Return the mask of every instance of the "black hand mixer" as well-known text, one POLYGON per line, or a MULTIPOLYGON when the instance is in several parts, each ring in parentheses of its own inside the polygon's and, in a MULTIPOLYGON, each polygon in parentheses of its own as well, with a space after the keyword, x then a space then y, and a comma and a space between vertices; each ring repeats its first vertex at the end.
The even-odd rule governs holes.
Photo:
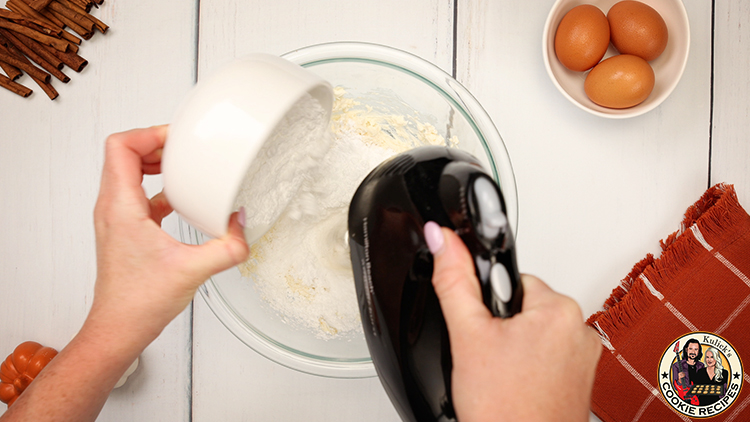
POLYGON ((472 255, 484 302, 494 315, 507 318, 520 311, 523 293, 515 256, 514 237, 508 222, 505 203, 501 190, 475 157, 457 149, 429 146, 414 149, 396 156, 382 163, 365 178, 354 195, 349 208, 348 225, 350 253, 364 333, 376 372, 403 421, 457 421, 451 397, 451 375, 452 363, 448 333, 438 299, 432 286, 433 258, 425 242, 423 227, 426 222, 432 221, 456 231, 472 255))

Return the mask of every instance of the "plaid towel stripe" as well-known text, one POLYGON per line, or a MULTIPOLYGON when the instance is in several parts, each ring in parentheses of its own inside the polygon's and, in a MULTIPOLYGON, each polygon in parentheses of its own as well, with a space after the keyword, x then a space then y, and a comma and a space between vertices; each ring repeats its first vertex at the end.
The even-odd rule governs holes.
MULTIPOLYGON (((659 365, 662 358, 674 344, 674 340, 690 332, 703 331, 719 335, 728 341, 740 355, 750 362, 750 229, 750 216, 741 208, 732 185, 719 184, 709 189, 686 213, 680 229, 661 242, 662 252, 659 258, 649 255, 636 265, 628 276, 624 278, 604 304, 604 310, 591 316, 587 323, 600 333, 605 350, 599 363, 592 400, 592 411, 605 422, 698 420, 675 411, 666 401, 660 390, 659 365)), ((744 369, 741 393, 729 407, 713 417, 714 421, 750 421, 750 377, 744 369)))

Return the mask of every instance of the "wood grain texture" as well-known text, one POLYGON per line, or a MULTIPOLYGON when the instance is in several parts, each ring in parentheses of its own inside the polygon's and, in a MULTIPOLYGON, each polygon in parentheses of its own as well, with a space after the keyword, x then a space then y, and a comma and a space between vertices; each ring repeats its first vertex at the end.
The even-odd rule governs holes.
POLYGON ((733 1, 715 1, 714 64, 713 86, 714 90, 713 108, 714 112, 712 139, 711 170, 711 183, 725 182, 734 184, 740 201, 746 209, 750 209, 750 139, 747 132, 750 127, 750 81, 748 74, 750 64, 750 28, 747 24, 750 16, 750 3, 735 0, 733 1))
MULTIPOLYGON (((31 97, 24 99, 2 90, 0 96, 0 273, 3 294, 0 298, 0 352, 3 358, 20 342, 31 339, 61 350, 79 329, 91 304, 96 273, 93 221, 93 208, 98 194, 105 139, 110 133, 169 121, 178 103, 193 83, 195 64, 196 6, 180 0, 167 0, 157 3, 136 0, 127 2, 111 1, 91 12, 112 27, 106 35, 99 34, 81 46, 80 54, 91 62, 80 74, 72 73, 69 84, 55 83, 61 97, 52 103, 25 75, 18 81, 36 90, 31 97)), ((143 354, 141 365, 128 384, 113 392, 99 419, 103 421, 143 420, 188 420, 190 399, 190 317, 186 313, 175 320, 143 354)))
POLYGON ((417 0, 409 1, 387 0, 374 2, 364 1, 320 0, 313 3, 302 0, 266 0, 251 2, 226 2, 214 0, 200 1, 200 44, 199 65, 200 73, 209 72, 217 66, 243 54, 262 52, 280 55, 295 49, 314 44, 337 41, 360 41, 384 44, 414 53, 450 72, 452 66, 453 0, 417 0))
POLYGON ((580 110, 559 93, 545 71, 542 53, 543 27, 552 2, 497 2, 482 0, 461 0, 458 11, 457 76, 487 109, 507 144, 516 174, 520 202, 518 241, 520 270, 538 275, 556 289, 576 299, 587 316, 598 309, 610 292, 638 260, 657 249, 657 241, 676 229, 685 209, 703 193, 707 186, 710 74, 710 2, 686 1, 693 39, 688 66, 678 87, 661 106, 647 114, 627 120, 605 119, 580 110))

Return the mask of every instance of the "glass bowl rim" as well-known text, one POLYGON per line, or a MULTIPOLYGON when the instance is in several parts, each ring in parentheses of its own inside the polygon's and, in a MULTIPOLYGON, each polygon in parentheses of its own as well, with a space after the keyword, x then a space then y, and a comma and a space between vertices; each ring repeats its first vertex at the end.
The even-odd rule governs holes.
MULTIPOLYGON (((370 378, 376 375, 371 358, 345 359, 327 358, 310 354, 288 347, 270 338, 236 313, 211 277, 198 288, 201 296, 220 322, 238 339, 260 355, 272 361, 288 368, 312 375, 333 378, 370 378)), ((189 231, 198 231, 183 219, 179 218, 179 230, 180 236, 183 241, 190 238, 189 231)))
MULTIPOLYGON (((311 45, 288 52, 280 56, 303 67, 308 67, 325 63, 357 61, 384 66, 409 74, 434 88, 450 103, 462 113, 480 139, 489 161, 494 179, 500 183, 501 177, 496 166, 501 160, 506 166, 503 186, 511 188, 515 206, 510 220, 513 233, 517 238, 518 216, 518 198, 515 177, 507 148, 491 118, 473 95, 450 75, 435 65, 411 53, 381 44, 361 42, 330 42, 311 45), (487 136, 491 139, 498 151, 494 152, 487 136), (480 126, 489 132, 480 131, 480 126)), ((224 298, 211 276, 199 289, 201 295, 217 318, 234 336, 263 357, 288 368, 312 375, 333 378, 369 378, 377 375, 371 359, 338 359, 312 355, 287 347, 255 329, 251 324, 235 313, 232 306, 224 298)), ((189 230, 197 230, 179 217, 179 234, 183 242, 190 239, 189 230)))
POLYGON ((303 67, 309 67, 327 63, 342 62, 360 62, 388 67, 413 76, 437 90, 445 100, 458 109, 480 139, 490 164, 493 177, 502 186, 504 195, 507 196, 505 189, 510 188, 510 193, 515 200, 513 210, 509 209, 509 219, 515 239, 517 237, 519 222, 519 205, 517 184, 510 156, 506 145, 492 119, 473 94, 452 76, 434 64, 409 52, 381 44, 355 41, 338 41, 311 45, 285 53, 281 57, 290 60, 303 67), (506 164, 501 175, 496 163, 506 164), (485 128, 486 132, 479 129, 479 126, 485 128))

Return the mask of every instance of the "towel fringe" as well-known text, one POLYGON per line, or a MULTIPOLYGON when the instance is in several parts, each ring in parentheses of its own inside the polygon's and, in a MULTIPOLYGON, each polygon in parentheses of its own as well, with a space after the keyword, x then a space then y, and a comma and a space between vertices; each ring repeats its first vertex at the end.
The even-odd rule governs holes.
POLYGON ((688 265, 701 254, 706 252, 705 248, 693 237, 691 232, 691 236, 681 236, 679 241, 674 241, 664 250, 659 258, 650 266, 644 269, 643 273, 649 280, 656 289, 662 291, 663 294, 672 289, 670 282, 688 265))
POLYGON ((653 304, 660 301, 648 288, 640 277, 643 273, 654 288, 664 294, 677 287, 669 284, 686 265, 706 250, 688 228, 696 223, 703 236, 715 238, 732 226, 737 218, 745 214, 737 198, 733 185, 720 183, 708 189, 699 200, 687 209, 679 229, 660 242, 662 252, 659 259, 650 254, 637 263, 605 302, 602 310, 591 315, 585 322, 601 334, 606 332, 608 343, 613 347, 614 340, 620 338, 619 334, 627 331, 639 321, 653 304), (686 232, 691 234, 683 236, 686 232))
POLYGON ((635 281, 644 270, 654 262, 654 256, 649 253, 646 257, 636 264, 628 275, 623 279, 622 279, 618 288, 614 289, 611 295, 605 302, 603 306, 605 310, 609 309, 618 303, 625 297, 632 287, 635 281))
POLYGON ((673 233, 660 242, 662 250, 667 249, 682 234, 694 224, 699 223, 699 227, 702 231, 706 230, 715 234, 720 231, 728 224, 732 222, 737 211, 742 211, 733 185, 719 183, 706 191, 699 200, 688 208, 685 213, 679 230, 673 233))
POLYGON ((593 327, 595 323, 601 328, 597 331, 603 331, 607 333, 611 344, 615 343, 614 339, 621 338, 620 334, 628 329, 642 319, 651 306, 659 301, 648 289, 640 279, 636 279, 626 295, 622 296, 618 303, 606 310, 598 312, 589 317, 586 323, 593 327))

